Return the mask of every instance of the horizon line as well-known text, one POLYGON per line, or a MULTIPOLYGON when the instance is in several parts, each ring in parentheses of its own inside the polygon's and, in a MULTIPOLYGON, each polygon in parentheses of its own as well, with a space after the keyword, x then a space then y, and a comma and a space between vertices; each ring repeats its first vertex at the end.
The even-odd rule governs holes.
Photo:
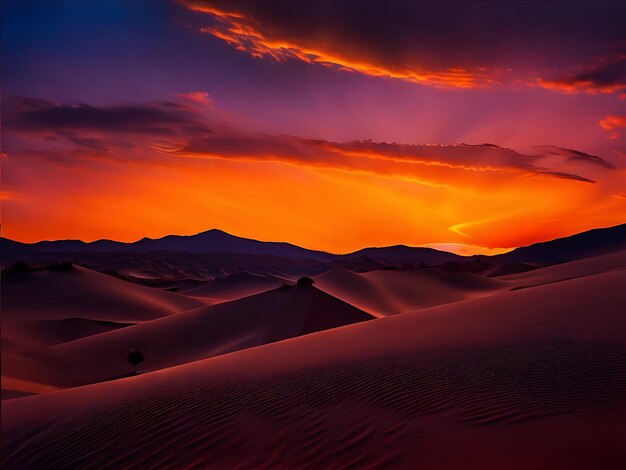
POLYGON ((30 245, 47 242, 50 243, 68 241, 80 242, 85 244, 89 244, 99 242, 110 242, 126 244, 130 245, 145 240, 159 240, 170 236, 177 237, 192 237, 211 232, 220 232, 232 237, 264 243, 277 243, 286 244, 306 250, 337 256, 352 254, 365 249, 374 249, 396 247, 419 248, 426 248, 468 257, 476 255, 482 255, 489 256, 506 253, 516 249, 537 244, 566 238, 595 230, 608 229, 620 226, 626 223, 602 227, 598 227, 564 236, 551 239, 537 241, 528 245, 509 247, 499 247, 491 248, 478 245, 453 242, 430 242, 419 245, 409 245, 401 243, 388 245, 366 246, 344 253, 340 253, 310 248, 287 241, 265 240, 236 235, 218 228, 213 228, 188 235, 174 234, 170 233, 162 236, 153 238, 145 236, 132 241, 124 241, 105 238, 101 238, 88 241, 77 238, 51 239, 44 239, 32 242, 23 241, 3 236, 1 238, 19 243, 30 245), (470 254, 463 254, 463 248, 470 249, 474 248, 483 251, 483 253, 477 252, 470 254), (449 249, 445 249, 444 246, 451 248, 456 247, 456 251, 449 249))

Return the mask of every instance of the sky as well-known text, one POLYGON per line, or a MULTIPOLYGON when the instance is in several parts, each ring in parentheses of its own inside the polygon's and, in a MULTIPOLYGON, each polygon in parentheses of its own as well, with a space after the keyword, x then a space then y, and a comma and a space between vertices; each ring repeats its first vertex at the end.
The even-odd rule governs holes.
POLYGON ((171 234, 193 234, 213 228, 260 240, 284 241, 331 252, 349 252, 363 247, 399 244, 433 246, 466 254, 491 253, 626 221, 626 4, 621 1, 505 1, 207 0, 7 0, 2 3, 2 236, 21 241, 76 238, 88 241, 104 238, 128 241, 171 234))

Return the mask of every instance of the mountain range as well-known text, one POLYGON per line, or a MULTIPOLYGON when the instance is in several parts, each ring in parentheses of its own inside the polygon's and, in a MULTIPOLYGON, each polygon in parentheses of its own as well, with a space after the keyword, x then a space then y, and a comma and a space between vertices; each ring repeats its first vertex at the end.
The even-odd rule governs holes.
POLYGON ((346 254, 336 254, 303 248, 289 243, 260 241, 236 236, 214 229, 190 236, 170 235, 156 239, 146 238, 130 243, 107 240, 88 242, 77 240, 42 241, 34 243, 23 243, 0 237, 0 247, 3 265, 22 260, 31 262, 40 261, 49 254, 59 253, 70 254, 142 254, 163 251, 196 254, 227 254, 234 255, 269 256, 351 267, 356 262, 367 262, 372 268, 424 263, 429 265, 468 261, 491 260, 500 263, 519 263, 552 264, 609 253, 626 249, 626 223, 613 227, 596 229, 570 236, 515 249, 508 253, 492 256, 479 255, 468 257, 430 248, 399 245, 380 247, 370 247, 346 254))

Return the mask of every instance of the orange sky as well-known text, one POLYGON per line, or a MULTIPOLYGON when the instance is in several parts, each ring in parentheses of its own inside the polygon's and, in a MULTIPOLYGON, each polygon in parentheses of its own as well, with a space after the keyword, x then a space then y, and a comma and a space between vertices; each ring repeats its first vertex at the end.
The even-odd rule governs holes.
POLYGON ((508 168, 471 169, 427 164, 365 159, 364 165, 353 164, 344 166, 308 163, 264 156, 249 158, 169 156, 153 150, 155 157, 149 164, 109 159, 87 159, 80 165, 63 165, 38 158, 25 159, 18 165, 8 159, 12 180, 19 179, 18 189, 3 201, 5 223, 2 236, 28 242, 44 239, 79 238, 85 240, 105 238, 127 241, 170 234, 192 234, 215 227, 237 235, 265 240, 288 241, 302 246, 334 252, 347 252, 364 247, 403 243, 413 245, 441 242, 469 244, 492 248, 517 246, 625 221, 626 200, 615 191, 626 180, 623 170, 587 168, 585 176, 603 180, 592 183, 508 168), (19 186, 34 188, 38 191, 19 192, 19 186))
POLYGON ((215 228, 243 237, 291 243, 332 252, 348 252, 368 246, 429 244, 467 254, 505 249, 626 222, 626 61, 621 4, 583 2, 575 8, 561 2, 480 2, 473 4, 434 2, 373 2, 366 7, 356 1, 270 2, 258 0, 175 0, 76 2, 60 2, 7 2, 3 32, 2 169, 2 236, 21 241, 74 238, 89 241, 104 238, 127 241, 173 234, 189 235, 215 228))

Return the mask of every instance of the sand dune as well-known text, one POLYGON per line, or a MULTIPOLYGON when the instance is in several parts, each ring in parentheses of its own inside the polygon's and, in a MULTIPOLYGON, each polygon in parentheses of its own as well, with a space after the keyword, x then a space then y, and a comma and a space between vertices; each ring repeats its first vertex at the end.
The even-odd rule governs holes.
POLYGON ((483 274, 486 276, 491 277, 495 277, 522 273, 537 269, 538 266, 531 265, 531 264, 515 262, 504 262, 493 267, 487 270, 483 274))
MULTIPOLYGON (((64 318, 66 319, 45 320, 41 320, 21 322, 11 326, 12 331, 21 339, 22 344, 28 343, 33 346, 42 345, 53 345, 71 341, 84 337, 90 336, 126 327, 133 325, 133 323, 126 323, 96 320, 81 318, 64 318)), ((11 351, 15 348, 7 348, 11 351)))
POLYGON ((146 361, 140 367, 141 372, 151 371, 233 351, 370 319, 374 317, 311 286, 295 286, 287 289, 277 289, 235 301, 194 310, 58 345, 53 347, 30 351, 22 356, 6 356, 4 374, 11 377, 59 386, 74 386, 122 377, 132 372, 132 367, 126 362, 126 352, 131 348, 142 348, 146 354, 146 361))
MULTIPOLYGON (((2 276, 2 365, 4 375, 14 377, 10 371, 22 367, 27 370, 38 370, 40 366, 35 357, 44 356, 49 346, 115 330, 134 324, 166 316, 202 306, 203 302, 176 294, 133 284, 74 265, 72 269, 59 271, 49 270, 19 273, 15 272, 4 272, 2 276)), ((27 381, 29 373, 23 373, 27 381)))
MULTIPOLYGON (((146 253, 78 253, 58 252, 34 253, 38 255, 26 259, 34 263, 49 263, 69 261, 99 272, 116 273, 141 283, 153 281, 169 281, 175 283, 192 280, 197 282, 214 280, 244 271, 259 275, 285 277, 293 278, 308 274, 313 270, 326 264, 316 260, 288 258, 269 255, 256 255, 229 253, 195 253, 162 251, 146 253)), ((0 246, 4 240, 0 238, 0 246)))
POLYGON ((185 294, 194 297, 198 297, 207 302, 212 303, 217 303, 236 299, 248 296, 271 289, 279 287, 288 282, 287 279, 274 276, 262 276, 243 271, 202 285, 186 291, 185 294))
POLYGON ((465 272, 450 272, 435 267, 415 270, 379 270, 362 273, 357 273, 341 269, 334 269, 315 277, 316 285, 321 289, 376 316, 386 316, 423 308, 490 294, 505 286, 502 282, 465 272))
POLYGON ((83 318, 96 320, 133 323, 152 319, 202 306, 202 302, 179 295, 133 284, 77 266, 67 271, 44 271, 25 273, 3 273, 2 286, 2 304, 3 322, 9 322, 33 320, 52 320, 70 318, 83 318))
POLYGON ((607 272, 626 269, 626 251, 615 253, 550 266, 527 272, 500 276, 498 279, 504 281, 513 285, 515 289, 526 288, 571 279, 607 272))
POLYGON ((214 467, 227 468, 618 468, 624 462, 626 426, 626 293, 626 271, 617 271, 435 307, 287 340, 141 376, 3 402, 4 443, 2 461, 4 468, 74 468, 92 465, 101 468, 139 467, 146 468, 214 467))
POLYGON ((41 393, 48 393, 59 389, 58 388, 44 384, 40 384, 32 382, 2 376, 1 381, 1 386, 2 400, 10 399, 33 395, 41 393))

